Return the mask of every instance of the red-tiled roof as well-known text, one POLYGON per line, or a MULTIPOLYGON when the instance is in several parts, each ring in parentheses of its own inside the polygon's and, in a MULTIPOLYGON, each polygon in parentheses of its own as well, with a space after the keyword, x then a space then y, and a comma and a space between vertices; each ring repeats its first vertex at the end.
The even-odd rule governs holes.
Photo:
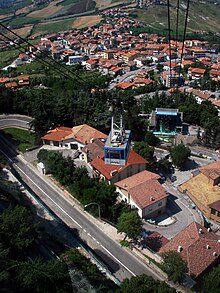
POLYGON ((10 81, 10 78, 8 77, 3 77, 1 78, 0 79, 0 83, 5 83, 10 81))
POLYGON ((129 82, 120 82, 122 83, 118 83, 117 86, 118 87, 124 90, 129 89, 133 86, 133 83, 129 82))
POLYGON ((95 159, 90 163, 92 167, 98 171, 101 174, 108 180, 109 180, 113 177, 111 174, 111 172, 115 171, 118 173, 119 173, 130 165, 135 165, 144 164, 148 163, 145 159, 132 150, 131 150, 129 154, 127 164, 124 166, 117 165, 105 164, 104 159, 104 154, 103 154, 95 159))
POLYGON ((56 141, 61 141, 65 140, 65 137, 72 133, 72 129, 67 127, 58 127, 54 129, 47 132, 48 133, 41 138, 45 140, 56 141))
POLYGON ((199 169, 201 172, 202 173, 207 177, 212 177, 212 179, 214 179, 219 177, 220 175, 220 161, 216 161, 218 162, 215 162, 200 168, 199 169), (212 176, 215 175, 216 175, 215 178, 212 176))
POLYGON ((199 224, 195 222, 193 222, 178 234, 164 246, 160 249, 160 253, 171 251, 177 251, 180 247, 180 254, 182 258, 186 261, 188 268, 189 274, 193 277, 197 277, 203 272, 210 266, 214 264, 219 258, 220 254, 220 244, 218 241, 219 237, 213 232, 208 232, 208 230, 199 224))
POLYGON ((156 179, 156 180, 160 179, 160 176, 158 174, 145 170, 128 178, 122 180, 114 184, 117 186, 126 190, 128 190, 149 180, 156 179))
POLYGON ((208 205, 209 207, 219 212, 220 212, 220 200, 219 200, 217 201, 216 201, 208 205))
POLYGON ((74 139, 84 144, 90 143, 91 139, 101 138, 99 139, 106 139, 107 135, 86 124, 81 124, 83 125, 76 126, 72 128, 63 127, 59 127, 53 130, 49 131, 46 135, 42 137, 42 139, 58 141, 62 141, 70 139, 74 139))
POLYGON ((159 175, 145 170, 128 178, 127 178, 116 183, 114 184, 124 190, 126 190, 130 195, 132 199, 137 205, 139 207, 143 209, 144 208, 166 197, 167 197, 167 195, 166 191, 162 185, 160 184, 158 180, 160 177, 159 175))
POLYGON ((166 245, 169 241, 168 239, 159 233, 155 231, 148 236, 148 237, 142 241, 143 243, 144 244, 145 244, 151 249, 155 252, 158 252, 161 248, 162 246, 166 245))

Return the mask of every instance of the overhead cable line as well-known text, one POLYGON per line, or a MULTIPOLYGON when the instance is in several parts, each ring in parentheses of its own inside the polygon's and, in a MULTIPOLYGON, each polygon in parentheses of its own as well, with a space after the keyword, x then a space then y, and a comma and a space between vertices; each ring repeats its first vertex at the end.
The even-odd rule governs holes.
POLYGON ((172 65, 171 60, 171 28, 170 13, 170 2, 171 1, 167 0, 167 5, 168 11, 167 9, 168 15, 168 42, 169 54, 170 71, 169 69, 170 73, 170 81, 171 79, 171 63, 172 65))
MULTIPOLYGON (((179 28, 179 0, 177 0, 177 5, 176 20, 176 34, 175 38, 176 40, 175 44, 176 54, 177 57, 177 50, 178 40, 179 30, 178 32, 179 28)), ((176 62, 177 64, 176 59, 176 57, 175 60, 175 65, 177 65, 176 62)))
MULTIPOLYGON (((34 45, 30 43, 30 42, 26 40, 22 37, 18 35, 18 34, 14 32, 6 26, 1 22, 0 21, 0 26, 2 27, 13 34, 14 35, 16 36, 24 42, 36 49, 36 50, 41 52, 41 54, 45 56, 47 58, 48 58, 58 65, 63 68, 71 74, 76 76, 75 77, 84 83, 87 83, 86 80, 81 77, 77 75, 73 72, 68 69, 63 65, 55 60, 51 57, 49 56, 44 52, 40 50, 34 45)), ((80 82, 77 80, 76 80, 70 76, 69 77, 74 81, 80 82)))
MULTIPOLYGON (((190 0, 187 0, 187 6, 185 20, 184 30, 182 42, 181 56, 180 65, 182 65, 183 54, 184 50, 185 44, 186 33, 187 25, 189 10, 190 0)), ((180 68, 179 70, 179 78, 180 76, 180 68)))
MULTIPOLYGON (((72 77, 71 77, 65 73, 61 71, 56 67, 52 64, 45 60, 39 56, 36 56, 37 60, 38 59, 37 61, 44 65, 47 64, 49 66, 54 68, 54 70, 65 77, 66 78, 73 80, 72 77)), ((1 33, 0 34, 2 36, 10 42, 12 42, 18 46, 19 47, 15 49, 17 49, 22 53, 26 53, 26 48, 20 44, 14 43, 16 42, 12 39, 1 33), (20 49, 21 48, 23 49, 20 49)), ((6 44, 8 45, 9 43, 4 40, 5 39, 0 39, 2 41, 6 44)))

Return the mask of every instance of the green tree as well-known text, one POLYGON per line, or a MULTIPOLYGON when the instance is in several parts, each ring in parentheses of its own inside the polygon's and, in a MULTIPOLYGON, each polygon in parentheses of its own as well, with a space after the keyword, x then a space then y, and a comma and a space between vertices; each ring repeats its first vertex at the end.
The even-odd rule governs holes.
POLYGON ((2 289, 2 282, 6 281, 8 279, 9 275, 8 271, 7 270, 8 263, 9 261, 8 257, 9 253, 9 249, 4 249, 2 243, 0 243, 0 286, 2 289))
POLYGON ((132 239, 136 239, 141 233, 142 229, 142 223, 140 218, 136 211, 132 210, 134 211, 126 212, 122 213, 118 220, 117 226, 116 226, 118 231, 116 232, 120 233, 124 232, 125 234, 124 240, 128 237, 132 239))
POLYGON ((154 148, 148 145, 146 142, 142 141, 140 142, 135 142, 133 149, 136 152, 144 158, 149 161, 153 161, 154 148))
POLYGON ((153 133, 154 132, 148 131, 145 136, 145 141, 146 141, 148 145, 152 146, 156 146, 158 145, 160 141, 159 138, 154 135, 153 133))
POLYGON ((16 208, 9 208, 4 211, 0 217, 0 238, 4 239, 4 242, 8 244, 9 248, 11 246, 19 250, 22 250, 28 247, 33 243, 36 236, 35 230, 32 221, 30 214, 25 207, 19 206, 14 207, 16 208))
POLYGON ((40 258, 36 258, 35 260, 30 260, 23 262, 16 262, 15 265, 18 275, 18 280, 20 283, 22 288, 22 292, 35 292, 44 293, 50 292, 63 293, 72 292, 71 288, 71 284, 69 278, 67 269, 63 263, 57 260, 51 260, 46 262, 40 258))
POLYGON ((186 162, 188 158, 189 158, 191 153, 190 149, 183 144, 180 144, 175 146, 171 149, 170 154, 171 158, 174 165, 175 166, 178 168, 184 167, 183 166, 186 162))
POLYGON ((183 260, 178 252, 174 251, 170 251, 166 253, 165 253, 162 255, 163 259, 162 267, 163 269, 167 274, 169 278, 175 282, 181 281, 181 280, 184 276, 184 275, 187 271, 187 267, 185 261, 183 261, 183 260))
POLYGON ((170 287, 164 282, 156 281, 151 277, 143 274, 138 276, 133 276, 129 279, 125 279, 121 284, 121 286, 117 291, 116 289, 116 293, 125 293, 129 292, 136 293, 144 293, 142 292, 151 293, 175 293, 176 291, 175 289, 170 287))
POLYGON ((220 293, 220 265, 218 265, 218 267, 212 269, 209 273, 204 276, 203 281, 203 286, 202 291, 205 293, 220 293))

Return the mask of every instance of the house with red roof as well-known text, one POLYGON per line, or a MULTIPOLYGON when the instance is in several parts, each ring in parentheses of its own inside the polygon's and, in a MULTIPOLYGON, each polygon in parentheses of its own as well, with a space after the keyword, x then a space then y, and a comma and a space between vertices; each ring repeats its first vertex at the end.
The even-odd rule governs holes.
POLYGON ((43 142, 43 144, 62 148, 66 148, 76 150, 80 150, 95 139, 100 139, 104 141, 106 140, 107 136, 107 135, 86 124, 81 124, 83 125, 79 125, 72 128, 66 127, 58 127, 52 130, 50 130, 41 138, 43 142))
POLYGON ((159 181, 160 177, 159 175, 145 170, 115 183, 116 191, 119 195, 119 199, 129 204, 132 208, 136 208, 140 217, 143 218, 152 218, 165 212, 167 203, 167 199, 168 195, 165 189, 159 181))
POLYGON ((188 76, 192 78, 193 79, 199 79, 203 77, 206 71, 206 69, 200 68, 196 68, 190 67, 188 70, 188 76))
POLYGON ((115 183, 126 178, 145 170, 147 166, 148 162, 142 157, 131 149, 129 153, 127 162, 124 166, 122 165, 106 164, 105 162, 104 153, 103 153, 99 156, 90 162, 90 165, 96 175, 108 182, 111 183, 115 183))
POLYGON ((199 173, 178 187, 179 191, 183 193, 187 194, 194 203, 206 218, 210 219, 219 224, 220 222, 220 185, 219 187, 220 181, 220 161, 217 161, 206 166, 199 168, 199 173))
POLYGON ((213 266, 219 262, 220 258, 220 244, 219 237, 213 232, 209 228, 207 229, 201 225, 195 222, 193 222, 173 238, 159 250, 159 254, 165 253, 171 251, 175 251, 179 253, 182 258, 186 263, 188 268, 188 273, 192 278, 196 278, 213 266))

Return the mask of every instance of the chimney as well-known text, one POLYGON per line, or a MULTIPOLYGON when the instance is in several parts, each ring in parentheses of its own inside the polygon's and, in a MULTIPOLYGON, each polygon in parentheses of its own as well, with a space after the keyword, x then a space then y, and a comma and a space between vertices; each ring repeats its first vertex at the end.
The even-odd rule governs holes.
POLYGON ((211 228, 210 227, 206 229, 208 230, 206 231, 211 232, 211 228))
POLYGON ((199 234, 202 234, 202 228, 199 229, 199 234))
POLYGON ((209 248, 210 250, 210 247, 208 243, 206 246, 207 251, 209 248))
POLYGON ((177 251, 178 252, 180 253, 183 249, 182 246, 179 245, 177 251))
POLYGON ((150 198, 150 201, 154 201, 154 197, 152 195, 150 198))
POLYGON ((217 256, 217 253, 215 252, 213 252, 213 256, 217 256))

